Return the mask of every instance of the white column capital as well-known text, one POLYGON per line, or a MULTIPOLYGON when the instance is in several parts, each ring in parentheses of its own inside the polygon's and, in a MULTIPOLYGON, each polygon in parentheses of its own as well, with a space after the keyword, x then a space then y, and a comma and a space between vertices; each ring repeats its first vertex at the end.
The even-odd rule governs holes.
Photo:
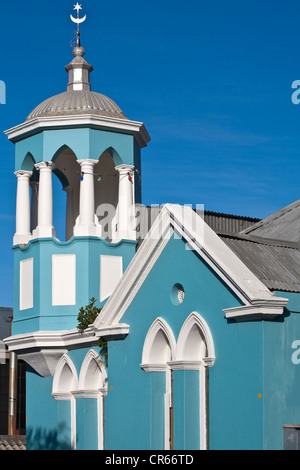
POLYGON ((27 179, 28 179, 32 176, 33 172, 31 171, 21 170, 17 170, 19 171, 14 172, 15 176, 19 179, 19 178, 23 177, 27 179))
POLYGON ((133 165, 123 164, 116 166, 115 169, 116 170, 118 171, 120 175, 124 175, 125 174, 134 172, 135 168, 133 165))
POLYGON ((93 170, 93 167, 97 164, 99 160, 93 159, 80 159, 82 160, 77 160, 81 167, 81 170, 88 173, 89 170, 93 170))
POLYGON ((42 162, 39 162, 34 165, 35 167, 36 168, 41 171, 51 171, 55 168, 55 164, 52 162, 44 161, 40 161, 42 162))

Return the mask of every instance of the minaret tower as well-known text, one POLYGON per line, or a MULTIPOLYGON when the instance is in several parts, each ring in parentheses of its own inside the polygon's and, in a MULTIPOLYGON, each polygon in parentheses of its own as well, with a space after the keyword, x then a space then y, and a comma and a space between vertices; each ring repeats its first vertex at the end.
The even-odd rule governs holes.
POLYGON ((87 17, 80 18, 81 5, 76 4, 77 18, 70 17, 77 25, 76 38, 72 62, 65 67, 68 74, 67 90, 44 101, 31 112, 25 122, 7 131, 6 135, 15 145, 15 173, 17 181, 16 216, 16 230, 13 241, 14 259, 14 312, 13 335, 41 331, 65 330, 75 328, 80 307, 86 305, 91 297, 95 297, 100 307, 104 305, 136 252, 135 204, 141 203, 140 175, 141 171, 141 150, 151 140, 142 122, 130 121, 110 98, 91 90, 90 75, 94 68, 84 60, 85 52, 81 44, 79 26, 87 17), (58 178, 66 197, 65 240, 58 240, 53 222, 53 178, 58 178))

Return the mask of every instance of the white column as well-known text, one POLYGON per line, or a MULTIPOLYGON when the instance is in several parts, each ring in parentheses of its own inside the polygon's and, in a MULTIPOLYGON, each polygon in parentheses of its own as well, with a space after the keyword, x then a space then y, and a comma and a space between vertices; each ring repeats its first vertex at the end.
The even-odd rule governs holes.
POLYGON ((63 188, 67 195, 66 212, 66 223, 65 228, 66 240, 69 240, 73 235, 73 231, 75 223, 74 217, 74 213, 73 192, 73 186, 70 186, 70 185, 63 188))
POLYGON ((39 181, 38 204, 38 227, 34 230, 33 235, 35 238, 54 237, 56 236, 55 231, 53 225, 53 199, 52 176, 52 171, 55 165, 51 162, 38 162, 35 166, 39 171, 39 181))
POLYGON ((15 172, 17 179, 17 187, 16 210, 16 232, 13 239, 13 244, 27 244, 31 238, 30 225, 30 191, 29 180, 32 174, 32 171, 25 171, 22 170, 15 172))
POLYGON ((122 164, 116 167, 116 169, 119 173, 119 186, 117 225, 118 239, 125 239, 136 240, 135 214, 134 203, 135 203, 134 196, 134 166, 122 164))
POLYGON ((94 167, 98 160, 88 159, 83 160, 78 161, 81 167, 81 172, 82 178, 80 182, 79 216, 77 220, 76 226, 74 228, 74 235, 76 236, 97 235, 97 228, 95 222, 95 205, 94 182, 94 167))

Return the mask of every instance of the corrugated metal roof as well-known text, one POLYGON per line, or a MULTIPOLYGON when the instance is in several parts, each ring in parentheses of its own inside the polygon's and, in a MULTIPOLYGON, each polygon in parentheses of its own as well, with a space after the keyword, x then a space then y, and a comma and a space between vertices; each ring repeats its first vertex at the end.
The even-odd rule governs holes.
MULTIPOLYGON (((279 290, 287 292, 300 292, 300 244, 295 239, 300 238, 300 230, 298 229, 300 218, 300 200, 263 220, 253 218, 221 213, 210 211, 197 211, 204 220, 263 283, 271 290, 279 290), (296 236, 292 233, 296 229, 296 236)), ((147 227, 146 234, 160 211, 160 207, 154 208, 151 219, 150 214, 151 208, 147 207, 141 222, 145 222, 147 227)))
POLYGON ((255 218, 245 217, 229 214, 220 213, 209 211, 204 211, 204 220, 214 231, 221 232, 238 233, 252 226, 261 219, 255 218))
POLYGON ((300 243, 300 199, 255 224, 244 230, 243 234, 249 234, 261 237, 266 237, 270 239, 282 240, 296 242, 300 243))
POLYGON ((247 266, 270 290, 277 290, 293 292, 300 292, 300 250, 296 247, 283 246, 278 244, 274 244, 260 243, 256 241, 242 239, 237 237, 233 238, 226 236, 220 236, 222 239, 232 250, 247 266))

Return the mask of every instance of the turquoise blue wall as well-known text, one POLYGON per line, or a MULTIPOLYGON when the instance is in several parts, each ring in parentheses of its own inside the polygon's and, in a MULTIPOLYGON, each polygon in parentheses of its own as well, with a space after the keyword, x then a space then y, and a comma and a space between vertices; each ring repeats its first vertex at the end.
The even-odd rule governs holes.
MULTIPOLYGON (((150 426, 154 419, 159 422, 159 417, 152 418, 151 389, 149 382, 153 373, 147 373, 140 368, 144 340, 151 325, 158 316, 165 319, 173 330, 176 340, 187 315, 196 310, 205 320, 210 328, 216 349, 216 364, 210 370, 209 389, 209 407, 210 407, 210 449, 250 449, 262 448, 263 437, 262 400, 257 396, 262 393, 262 322, 238 323, 227 321, 223 309, 240 305, 239 300, 194 252, 187 250, 184 241, 178 239, 169 242, 121 321, 130 325, 130 334, 124 341, 109 342, 109 384, 113 385, 113 391, 110 391, 106 402, 106 444, 108 449, 149 449, 153 431, 150 426), (182 284, 185 290, 185 297, 182 304, 174 305, 171 299, 172 286, 177 283, 182 284), (139 425, 137 426, 132 417, 138 415, 139 425)), ((192 431, 189 429, 188 423, 192 414, 187 402, 180 401, 185 379, 186 383, 195 379, 195 374, 174 372, 178 378, 178 388, 180 391, 175 393, 175 407, 184 409, 179 413, 177 419, 178 428, 174 437, 176 446, 194 446, 192 431), (182 425, 178 424, 178 419, 181 419, 182 425)))
POLYGON ((279 449, 283 449, 283 424, 300 424, 300 364, 293 363, 292 357, 296 350, 292 348, 293 342, 300 340, 300 294, 281 292, 277 292, 276 295, 289 299, 284 320, 280 321, 265 322, 263 326, 264 342, 264 441, 264 448, 268 450, 279 449))
MULTIPOLYGON (((26 441, 28 450, 71 450, 71 405, 69 400, 55 400, 52 394, 53 377, 42 377, 28 366, 26 373, 26 441)), ((98 449, 98 430, 97 407, 97 400, 92 398, 76 398, 76 448, 79 450, 94 450, 98 449)), ((82 363, 90 348, 84 348, 68 352, 68 354, 74 365, 79 376, 82 363)), ((101 356, 101 351, 96 345, 93 349, 101 356)))
POLYGON ((78 398, 76 401, 76 429, 77 441, 76 450, 98 450, 98 421, 97 404, 97 400, 92 398, 78 398))
MULTIPOLYGON (((59 448, 58 429, 58 409, 57 402, 52 396, 52 377, 43 378, 29 367, 27 367, 26 378, 26 446, 27 450, 56 450, 59 448)), ((62 446, 68 449, 69 442, 62 446)), ((65 434, 65 428, 62 433, 65 434)), ((61 440, 59 445, 62 445, 61 440)))
POLYGON ((22 248, 18 246, 14 246, 14 309, 13 334, 25 333, 40 330, 45 331, 71 329, 77 326, 77 318, 80 307, 88 304, 91 297, 96 297, 98 306, 103 306, 105 302, 100 303, 99 299, 100 281, 100 255, 122 256, 124 272, 135 253, 136 242, 124 240, 116 244, 112 244, 103 239, 95 237, 74 237, 67 242, 59 242, 52 238, 46 239, 38 239, 30 241, 26 247, 22 248), (64 306, 52 306, 52 254, 76 254, 76 305, 64 306), (19 311, 19 261, 33 257, 34 271, 34 295, 33 308, 19 311))
POLYGON ((52 161, 60 149, 66 146, 72 149, 78 159, 98 159, 105 150, 112 148, 115 150, 112 155, 117 165, 124 163, 132 165, 136 156, 138 159, 137 146, 134 135, 125 134, 114 132, 85 128, 61 129, 44 131, 16 142, 15 147, 15 171, 22 169, 23 162, 28 152, 32 155, 36 162, 41 161, 52 161))

